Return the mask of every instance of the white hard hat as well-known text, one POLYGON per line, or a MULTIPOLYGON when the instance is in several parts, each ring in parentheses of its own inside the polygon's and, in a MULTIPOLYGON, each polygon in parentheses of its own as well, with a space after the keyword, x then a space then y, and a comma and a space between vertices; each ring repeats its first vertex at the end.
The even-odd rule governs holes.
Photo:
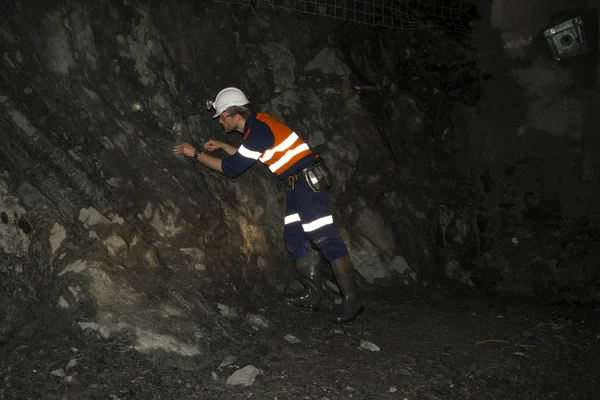
POLYGON ((242 106, 247 104, 250 102, 246 96, 241 90, 234 87, 229 87, 222 90, 218 93, 214 102, 211 101, 207 101, 207 106, 208 110, 214 107, 216 111, 213 117, 214 118, 218 117, 223 111, 232 106, 242 106))

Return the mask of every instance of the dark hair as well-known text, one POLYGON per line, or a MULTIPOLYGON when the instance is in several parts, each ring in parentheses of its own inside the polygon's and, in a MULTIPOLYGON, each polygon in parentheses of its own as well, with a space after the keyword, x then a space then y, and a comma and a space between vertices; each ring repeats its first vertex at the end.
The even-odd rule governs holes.
POLYGON ((252 112, 251 108, 247 105, 243 105, 245 106, 232 106, 228 107, 225 111, 232 115, 234 114, 238 114, 242 117, 244 118, 248 118, 252 113, 252 112))

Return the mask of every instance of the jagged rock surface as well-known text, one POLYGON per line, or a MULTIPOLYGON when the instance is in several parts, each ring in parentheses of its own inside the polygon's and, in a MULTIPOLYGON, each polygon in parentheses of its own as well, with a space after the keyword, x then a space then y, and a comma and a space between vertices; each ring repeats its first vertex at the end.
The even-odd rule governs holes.
MULTIPOLYGON (((552 290, 555 279, 576 292, 582 285, 593 294, 595 286, 574 281, 565 272, 567 254, 553 232, 546 241, 534 239, 539 223, 499 236, 504 226, 497 212, 505 196, 501 182, 491 182, 486 170, 469 159, 471 139, 455 106, 473 107, 480 100, 482 75, 475 65, 478 57, 467 38, 430 30, 426 35, 369 28, 351 30, 342 24, 318 24, 315 20, 263 9, 259 13, 206 2, 161 3, 47 2, 43 6, 27 1, 5 3, 0 39, 2 43, 0 106, 0 272, 2 279, 0 341, 7 338, 26 308, 41 301, 69 314, 82 327, 107 338, 128 332, 140 351, 159 349, 184 355, 200 355, 211 338, 232 335, 216 304, 243 283, 255 290, 275 291, 290 277, 289 260, 281 240, 284 187, 266 169, 256 166, 235 181, 171 155, 173 144, 186 141, 199 145, 211 137, 237 144, 240 137, 226 137, 204 109, 204 102, 228 85, 243 87, 258 107, 284 120, 308 141, 329 164, 337 181, 331 192, 338 229, 347 241, 363 287, 372 284, 396 285, 407 291, 447 280, 472 288, 552 290), (542 259, 532 251, 550 241, 552 245, 542 259), (544 271, 542 283, 531 281, 537 270, 544 271), (518 258, 505 262, 519 242, 518 258)), ((585 254, 581 231, 574 230, 576 254, 585 254)), ((258 315, 241 309, 239 318, 258 315)), ((225 305, 238 315, 234 301, 225 305)))

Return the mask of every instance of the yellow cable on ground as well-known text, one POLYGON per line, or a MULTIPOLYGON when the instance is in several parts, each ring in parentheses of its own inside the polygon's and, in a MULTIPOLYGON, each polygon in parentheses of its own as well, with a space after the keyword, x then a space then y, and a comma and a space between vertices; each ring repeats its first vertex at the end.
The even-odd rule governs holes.
POLYGON ((506 341, 502 340, 496 340, 493 339, 489 340, 485 340, 477 342, 476 344, 493 343, 499 343, 510 344, 506 341))
POLYGON ((567 323, 559 324, 553 322, 546 324, 553 327, 562 328, 568 325, 567 323))

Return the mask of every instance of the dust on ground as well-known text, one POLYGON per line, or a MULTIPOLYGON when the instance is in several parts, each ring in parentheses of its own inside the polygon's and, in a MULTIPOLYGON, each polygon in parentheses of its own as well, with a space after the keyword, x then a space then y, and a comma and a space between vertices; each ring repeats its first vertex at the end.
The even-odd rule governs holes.
POLYGON ((251 302, 269 322, 269 328, 255 330, 242 321, 232 324, 239 334, 233 342, 214 343, 214 351, 198 357, 185 359, 156 354, 140 354, 123 338, 104 340, 94 334, 80 330, 73 321, 60 320, 50 315, 31 316, 38 322, 23 326, 0 350, 0 399, 263 399, 410 399, 600 399, 600 361, 600 325, 596 305, 536 302, 532 300, 483 296, 423 295, 407 297, 391 290, 386 293, 364 293, 366 311, 351 323, 336 326, 330 322, 334 305, 329 301, 317 312, 293 309, 278 302, 276 297, 263 296, 251 302), (260 371, 250 386, 228 386, 225 381, 235 371, 251 364, 260 371), (229 355, 231 364, 220 366, 229 355), (300 342, 285 340, 291 334, 300 342))

